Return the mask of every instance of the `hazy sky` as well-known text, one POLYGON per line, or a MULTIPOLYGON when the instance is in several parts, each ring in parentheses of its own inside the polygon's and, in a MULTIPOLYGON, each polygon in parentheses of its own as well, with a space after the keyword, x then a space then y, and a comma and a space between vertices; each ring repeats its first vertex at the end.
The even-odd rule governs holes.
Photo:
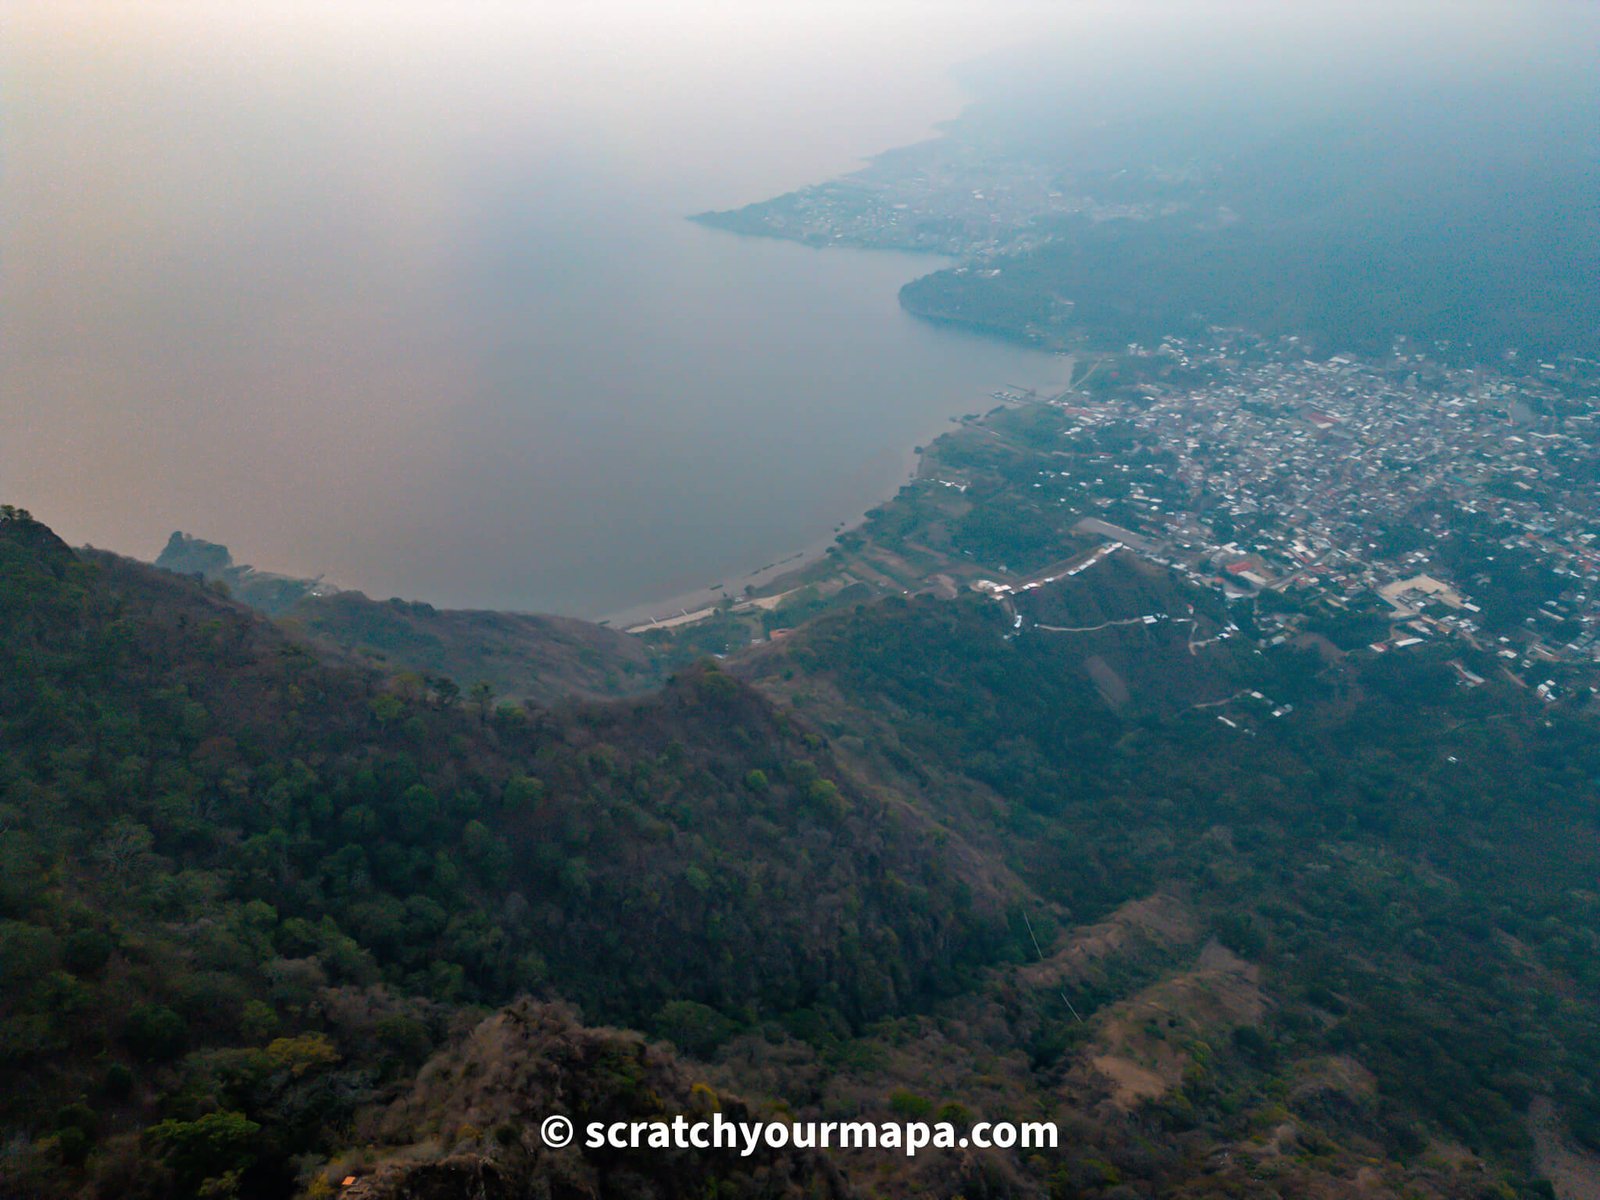
MULTIPOLYGON (((1184 76, 1359 81, 1359 69, 1539 70, 1572 49, 1583 6, 1565 4, 1300 6, 912 0, 538 3, 232 0, 187 3, 6 0, 0 55, 0 499, 29 506, 70 539, 151 557, 173 527, 228 541, 257 565, 436 599, 582 606, 583 587, 525 591, 507 577, 463 582, 471 563, 418 546, 491 528, 451 495, 452 479, 496 457, 537 456, 535 442, 568 473, 541 492, 507 489, 478 503, 539 509, 555 555, 558 526, 649 458, 673 452, 659 428, 631 449, 619 426, 630 412, 706 441, 764 394, 791 409, 808 401, 794 374, 824 347, 771 347, 791 389, 763 387, 759 370, 728 380, 721 410, 697 395, 696 363, 727 351, 727 332, 703 343, 672 289, 673 272, 799 271, 810 279, 809 306, 848 309, 850 287, 897 287, 918 265, 858 267, 862 282, 828 282, 811 261, 760 248, 737 260, 668 228, 689 211, 740 204, 848 170, 866 154, 924 136, 966 101, 954 74, 997 95, 1049 73, 1119 102, 1184 76), (624 312, 625 271, 602 296, 591 283, 634 254, 653 288, 622 320, 673 319, 670 343, 606 338, 607 303, 624 312), (599 431, 555 449, 580 402, 613 426, 612 455, 599 431), (538 278, 539 295, 506 282, 538 278)), ((803 520, 766 531, 706 529, 706 537, 793 538, 852 514, 794 495, 803 520)), ((796 431, 774 422, 768 446, 753 426, 731 440, 729 453, 779 466, 796 431)), ((682 516, 690 526, 747 495, 762 466, 682 516)), ((815 454, 847 437, 849 408, 872 397, 839 397, 839 429, 813 429, 815 454)), ((885 311, 874 316, 898 354, 931 353, 885 311)), ((871 436, 909 440, 932 419, 909 411, 871 436)), ((519 533, 497 526, 482 556, 506 558, 519 533)), ((859 345, 859 376, 903 370, 859 345)), ((680 475, 634 497, 635 507, 669 502, 680 475)), ((848 337, 810 311, 807 337, 848 337)), ((713 289, 705 291, 706 322, 730 323, 713 289)), ((844 369, 813 382, 836 395, 854 377, 844 369)), ((966 407, 953 394, 928 401, 928 413, 966 407)), ((657 535, 618 526, 621 545, 657 535)), ((650 586, 641 573, 605 593, 650 586)), ((722 567, 714 555, 684 570, 722 567)))

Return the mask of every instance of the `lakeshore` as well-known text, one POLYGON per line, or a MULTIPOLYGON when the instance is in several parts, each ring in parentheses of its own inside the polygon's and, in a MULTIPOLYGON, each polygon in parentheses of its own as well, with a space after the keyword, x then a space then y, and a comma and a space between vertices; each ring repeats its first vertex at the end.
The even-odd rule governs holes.
POLYGON ((1060 391, 1070 385, 1076 361, 1074 355, 1040 355, 1040 366, 1050 365, 1049 375, 1025 384, 1005 383, 986 395, 979 410, 949 416, 940 426, 902 456, 896 484, 870 506, 833 529, 829 534, 783 557, 733 579, 619 610, 595 619, 599 623, 634 634, 689 625, 708 618, 730 600, 735 611, 751 607, 772 608, 800 577, 825 559, 841 537, 861 527, 874 510, 893 499, 903 487, 920 476, 924 460, 922 450, 980 412, 1015 403, 1038 392, 1060 391))
POLYGON ((837 526, 827 535, 781 558, 731 580, 621 610, 597 619, 597 623, 635 634, 655 629, 676 627, 709 618, 725 601, 732 600, 736 606, 772 599, 752 594, 771 591, 793 576, 823 560, 840 536, 861 526, 873 509, 896 494, 901 486, 917 477, 921 457, 913 450, 906 455, 907 461, 895 489, 872 506, 837 526))
POLYGON ((858 527, 865 521, 867 513, 863 513, 820 541, 736 579, 730 584, 718 584, 622 611, 599 619, 598 623, 634 634, 691 624, 709 617, 726 601, 732 601, 736 609, 745 606, 770 607, 776 598, 772 596, 754 596, 751 592, 770 588, 822 560, 841 534, 858 527))

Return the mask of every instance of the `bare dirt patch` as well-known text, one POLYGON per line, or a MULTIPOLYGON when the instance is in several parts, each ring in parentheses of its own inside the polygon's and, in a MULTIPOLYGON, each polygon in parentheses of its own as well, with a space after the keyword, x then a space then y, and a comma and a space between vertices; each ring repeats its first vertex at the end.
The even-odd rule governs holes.
POLYGON ((1207 944, 1189 970, 1168 976, 1111 1008, 1104 1016, 1101 1030, 1088 1056, 1089 1065, 1110 1084, 1112 1101, 1126 1108, 1145 1100, 1159 1097, 1180 1085, 1191 1059, 1190 1046, 1197 1041, 1211 1041, 1237 1026, 1258 1023, 1267 1004, 1259 986, 1259 970, 1214 941, 1207 944))
POLYGON ((1125 680, 1100 656, 1095 654, 1084 661, 1085 669, 1107 703, 1115 710, 1119 710, 1125 706, 1132 697, 1125 680))
POLYGON ((1566 1136, 1554 1107, 1548 1098, 1538 1097, 1531 1106, 1528 1121, 1535 1143, 1535 1158, 1540 1173, 1551 1181, 1559 1200, 1600 1200, 1600 1156, 1573 1146, 1566 1136))
POLYGON ((1071 931, 1067 944, 1041 961, 1020 970, 1020 978, 1030 986, 1055 988, 1066 982, 1078 980, 1088 967, 1107 958, 1147 947, 1166 949, 1192 944, 1200 937, 1198 924, 1186 905, 1175 897, 1160 893, 1120 905, 1104 921, 1071 931))

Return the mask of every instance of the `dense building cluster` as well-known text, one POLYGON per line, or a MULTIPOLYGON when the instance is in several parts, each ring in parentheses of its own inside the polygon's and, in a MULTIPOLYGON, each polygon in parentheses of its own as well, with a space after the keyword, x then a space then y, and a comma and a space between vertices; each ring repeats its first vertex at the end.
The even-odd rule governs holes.
POLYGON ((1120 369, 1139 382, 1056 399, 1069 418, 1063 441, 1087 441, 1090 453, 1071 457, 1092 505, 1143 535, 1146 551, 1212 580, 1235 596, 1310 593, 1334 609, 1391 616, 1394 633, 1379 646, 1406 645, 1411 637, 1457 636, 1521 662, 1600 662, 1600 548, 1595 545, 1600 449, 1594 395, 1596 364, 1579 359, 1490 369, 1445 366, 1402 344, 1388 362, 1306 358, 1292 337, 1270 344, 1218 330, 1205 345, 1172 337, 1153 350, 1132 346, 1120 369), (1113 428, 1138 448, 1128 455, 1095 440, 1113 428))

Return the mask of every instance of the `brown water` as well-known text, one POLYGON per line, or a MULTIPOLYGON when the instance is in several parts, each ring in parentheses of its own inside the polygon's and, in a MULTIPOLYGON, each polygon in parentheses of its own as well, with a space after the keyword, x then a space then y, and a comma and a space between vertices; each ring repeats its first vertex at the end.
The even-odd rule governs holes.
MULTIPOLYGON (((70 538, 150 558, 175 527, 227 543, 256 566, 445 603, 609 613, 731 578, 814 543, 896 486, 909 448, 1005 383, 1056 383, 1057 361, 915 324, 897 309, 897 287, 937 262, 740 239, 688 224, 686 213, 747 202, 849 170, 863 155, 922 137, 963 106, 951 69, 1032 127, 1164 114, 1207 93, 1271 115, 1289 101, 1304 111, 1387 78, 1544 72, 1561 46, 1593 49, 1577 4, 1420 0, 1277 6, 1231 0, 603 0, 9 0, 0 7, 0 500, 27 506, 70 538)), ((1208 134, 1224 153, 1237 132, 1228 120, 1208 134)))
POLYGON ((602 613, 734 576, 801 548, 894 489, 908 448, 1004 383, 1053 382, 1053 360, 918 325, 898 311, 896 288, 937 262, 741 239, 688 224, 685 213, 743 202, 849 169, 860 155, 921 136, 962 104, 946 68, 1027 28, 1035 6, 915 5, 801 5, 123 4, 11 3, 3 61, 4 175, 0 182, 0 499, 26 506, 69 538, 151 558, 175 527, 226 543, 257 566, 435 602, 602 613))

